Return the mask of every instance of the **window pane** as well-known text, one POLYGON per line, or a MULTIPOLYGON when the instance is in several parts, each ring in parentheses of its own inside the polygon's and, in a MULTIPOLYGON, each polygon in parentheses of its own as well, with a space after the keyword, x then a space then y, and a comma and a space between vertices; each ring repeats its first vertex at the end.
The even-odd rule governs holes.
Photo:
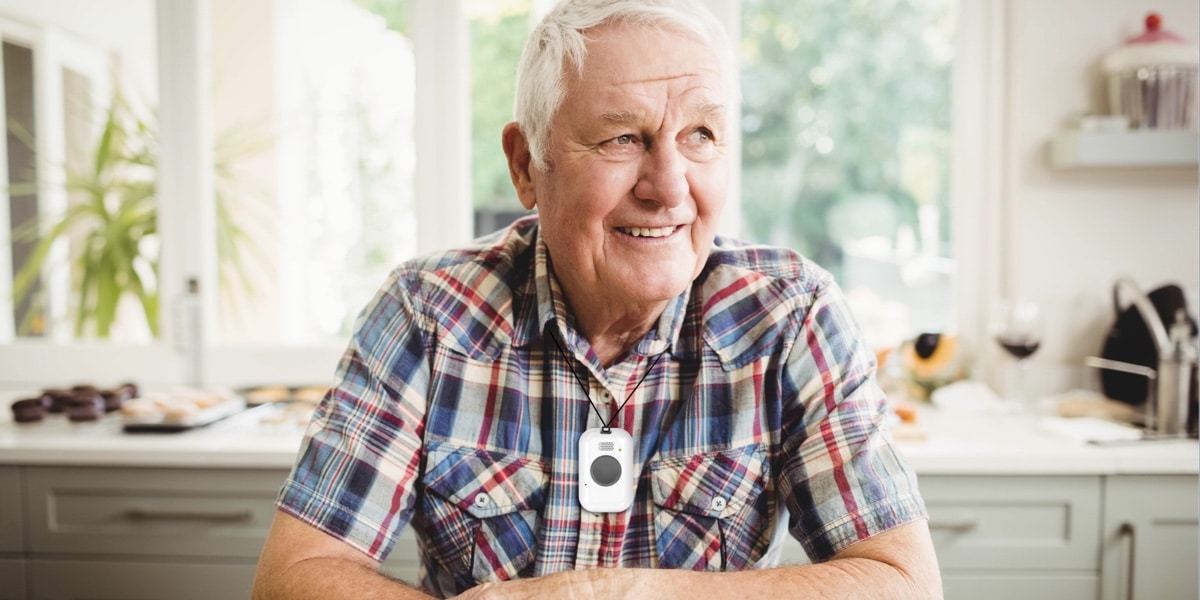
POLYGON ((755 0, 742 3, 743 160, 742 189, 744 226, 751 240, 791 246, 831 271, 846 290, 871 343, 887 347, 919 331, 947 331, 952 325, 949 182, 953 0, 834 2, 822 0, 755 0))
POLYGON ((404 26, 405 3, 340 0, 298 0, 282 4, 265 0, 216 0, 213 4, 213 60, 216 187, 220 286, 220 336, 223 341, 287 343, 343 343, 355 316, 395 264, 415 253, 415 225, 412 192, 413 164, 413 56, 409 39, 389 26, 404 26))
POLYGON ((155 49, 153 3, 128 1, 110 8, 78 7, 65 0, 50 0, 35 5, 10 7, 0 17, 4 59, 0 66, 5 87, 6 143, 4 147, 7 180, 4 211, 7 221, 2 284, 4 293, 3 337, 44 337, 59 341, 92 337, 144 344, 159 333, 158 303, 155 174, 156 131, 153 117, 155 49))
POLYGON ((526 212, 517 199, 509 176, 506 159, 501 146, 501 130, 511 120, 517 67, 524 43, 531 27, 531 0, 511 0, 500 2, 489 0, 476 0, 467 3, 470 32, 470 66, 472 126, 472 190, 475 213, 474 233, 480 236, 506 226, 513 220, 526 212))
MULTIPOLYGON (((3 45, 3 64, 5 121, 8 125, 6 146, 8 179, 9 221, 11 236, 11 273, 20 273, 23 267, 29 263, 39 240, 37 233, 38 211, 36 147, 37 131, 35 114, 33 66, 33 52, 31 48, 5 41, 3 45)), ((22 336, 39 337, 45 335, 47 310, 41 272, 29 271, 23 286, 24 293, 18 293, 11 310, 4 315, 6 323, 22 336)))

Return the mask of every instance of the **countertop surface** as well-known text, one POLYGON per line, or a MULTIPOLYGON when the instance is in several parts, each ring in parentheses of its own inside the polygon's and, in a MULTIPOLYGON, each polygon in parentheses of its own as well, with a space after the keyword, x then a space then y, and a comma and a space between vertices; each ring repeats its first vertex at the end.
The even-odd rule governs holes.
MULTIPOLYGON (((1090 443, 1047 426, 1048 420, 1020 415, 994 414, 949 414, 929 406, 919 411, 917 424, 896 429, 901 448, 919 474, 986 475, 1024 475, 1196 474, 1200 469, 1200 447, 1195 439, 1120 442, 1104 445, 1090 443)), ((247 410, 202 428, 172 433, 124 433, 119 415, 113 413, 94 423, 74 424, 61 415, 48 415, 42 422, 27 424, 12 423, 10 410, 0 414, 0 465, 31 465, 285 469, 292 466, 303 435, 303 426, 297 422, 270 423, 269 415, 276 407, 268 405, 247 410)))

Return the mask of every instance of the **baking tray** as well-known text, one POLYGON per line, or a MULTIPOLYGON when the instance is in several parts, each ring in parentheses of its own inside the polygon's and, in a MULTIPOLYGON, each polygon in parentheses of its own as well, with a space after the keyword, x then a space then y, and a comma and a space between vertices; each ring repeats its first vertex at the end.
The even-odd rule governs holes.
POLYGON ((278 385, 260 385, 237 389, 236 393, 245 399, 247 406, 254 407, 267 404, 305 402, 313 405, 317 404, 328 390, 328 386, 312 385, 286 386, 278 385))
POLYGON ((237 397, 198 411, 187 418, 178 420, 169 419, 164 416, 138 417, 122 415, 123 430, 130 433, 149 432, 179 432, 191 430, 206 426, 241 412, 248 408, 244 399, 237 397))

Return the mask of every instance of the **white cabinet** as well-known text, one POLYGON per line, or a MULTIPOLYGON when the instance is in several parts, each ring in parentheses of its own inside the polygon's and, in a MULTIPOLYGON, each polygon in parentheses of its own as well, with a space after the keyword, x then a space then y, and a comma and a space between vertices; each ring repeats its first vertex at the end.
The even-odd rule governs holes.
POLYGON ((28 594, 25 582, 25 566, 24 561, 11 559, 0 558, 0 600, 25 600, 28 594))
POLYGON ((1197 571, 1200 530, 1198 526, 1198 478, 1194 475, 1152 476, 1133 475, 1085 476, 979 476, 936 475, 919 478, 930 516, 931 527, 947 600, 1029 599, 1033 600, 1197 600, 1197 571))
POLYGON ((417 586, 420 566, 420 558, 416 539, 411 528, 407 527, 401 535, 392 551, 382 565, 381 570, 392 578, 402 581, 412 586, 417 586))
POLYGON ((29 549, 34 558, 60 554, 144 557, 207 557, 257 559, 274 514, 272 504, 284 479, 278 470, 133 469, 61 467, 27 468, 26 485, 29 549))
POLYGON ((235 564, 142 560, 122 561, 57 559, 53 560, 34 560, 29 563, 31 598, 38 600, 89 600, 99 598, 118 598, 122 600, 210 600, 218 598, 249 598, 255 567, 253 563, 235 564))
POLYGON ((1102 562, 1102 600, 1195 600, 1199 595, 1197 569, 1200 558, 1198 551, 1198 499, 1197 478, 1193 476, 1131 476, 1106 477, 1104 493, 1105 508, 1102 562))
POLYGON ((273 514, 273 501, 286 473, 272 470, 161 469, 54 467, 25 467, 24 472, 27 544, 24 551, 27 598, 39 599, 120 598, 130 600, 161 598, 248 598, 258 557, 273 514))
POLYGON ((937 552, 946 599, 1011 599, 1096 600, 1099 587, 1097 556, 1099 545, 1101 478, 1097 476, 1042 477, 1036 476, 926 476, 918 479, 930 516, 929 524, 937 552))
POLYGON ((16 467, 0 467, 0 600, 24 600, 27 593, 25 585, 24 562, 21 555, 23 540, 23 519, 21 507, 21 492, 20 469, 16 467))
MULTIPOLYGON (((175 469, 25 466, 0 468, 0 600, 103 598, 141 599, 248 598, 259 553, 274 514, 274 501, 288 471, 281 469, 175 469)), ((920 476, 947 599, 952 600, 1168 600, 1197 598, 1198 496, 1196 475, 1156 476, 1049 475, 986 476, 949 474, 920 476)), ((386 573, 410 584, 417 581, 419 559, 413 534, 407 529, 383 566, 386 573)))
MULTIPOLYGON (((7 532, 1 541, 12 554, 0 554, 0 600, 111 598, 127 600, 249 598, 259 554, 275 513, 274 501, 289 471, 277 469, 191 469, 68 467, 0 467, 0 532, 7 532), (8 484, 23 482, 24 516, 21 511, 22 486, 8 484)), ((393 577, 415 584, 419 565, 415 538, 406 532, 386 562, 383 570, 393 577)))
POLYGON ((20 481, 20 469, 16 467, 6 467, 0 466, 0 559, 6 554, 20 552, 23 545, 23 522, 21 504, 22 487, 20 481))

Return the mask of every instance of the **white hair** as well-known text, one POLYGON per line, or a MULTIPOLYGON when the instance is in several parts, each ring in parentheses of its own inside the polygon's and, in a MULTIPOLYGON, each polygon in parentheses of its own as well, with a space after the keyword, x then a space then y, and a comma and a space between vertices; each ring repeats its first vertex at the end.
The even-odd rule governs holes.
POLYGON ((718 58, 720 68, 733 92, 737 91, 737 79, 731 45, 723 27, 705 7, 695 0, 564 0, 548 13, 529 35, 517 71, 514 107, 514 118, 527 140, 534 167, 544 171, 548 165, 549 126, 565 95, 564 73, 569 65, 581 73, 586 52, 586 31, 607 24, 629 24, 676 28, 696 35, 710 46, 718 58))

